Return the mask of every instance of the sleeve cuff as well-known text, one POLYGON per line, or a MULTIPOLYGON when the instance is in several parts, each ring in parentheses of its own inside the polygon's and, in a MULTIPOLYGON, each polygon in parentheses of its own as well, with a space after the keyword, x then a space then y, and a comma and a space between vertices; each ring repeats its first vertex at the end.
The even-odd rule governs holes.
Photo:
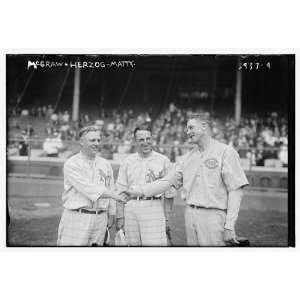
POLYGON ((248 183, 250 182, 238 182, 237 184, 233 185, 232 186, 228 188, 228 192, 231 192, 240 188, 242 188, 250 184, 248 183))
POLYGON ((235 226, 235 222, 231 221, 227 221, 225 224, 224 228, 230 230, 234 230, 235 226))
POLYGON ((90 200, 93 202, 97 202, 95 201, 99 200, 101 201, 102 199, 101 198, 103 194, 103 193, 107 192, 107 188, 105 187, 99 187, 97 191, 98 193, 91 197, 90 196, 90 200))

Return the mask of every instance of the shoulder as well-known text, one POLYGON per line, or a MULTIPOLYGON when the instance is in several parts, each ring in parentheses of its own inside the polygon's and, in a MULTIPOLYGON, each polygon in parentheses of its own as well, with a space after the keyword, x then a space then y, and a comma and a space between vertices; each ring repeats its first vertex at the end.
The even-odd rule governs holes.
POLYGON ((120 164, 120 165, 124 165, 129 164, 137 160, 138 158, 138 157, 137 153, 132 153, 134 154, 129 154, 120 164))
POLYGON ((225 156, 234 154, 233 155, 237 154, 237 152, 233 147, 226 144, 222 142, 216 141, 215 139, 214 143, 215 143, 214 147, 214 151, 215 151, 217 155, 225 156))
POLYGON ((152 151, 152 156, 153 154, 154 159, 168 162, 170 161, 168 157, 167 156, 162 154, 155 151, 152 151))
POLYGON ((234 161, 239 160, 240 157, 239 156, 238 152, 231 146, 227 145, 223 143, 218 142, 219 144, 218 149, 219 155, 221 155, 223 159, 223 160, 234 161))
POLYGON ((227 145, 224 145, 227 147, 224 147, 224 149, 225 155, 234 156, 239 156, 238 152, 231 146, 227 145))
POLYGON ((111 166, 111 165, 110 161, 104 158, 99 155, 96 156, 97 163, 104 166, 109 166, 107 167, 111 166))
POLYGON ((186 153, 180 157, 180 161, 183 162, 189 159, 195 152, 195 151, 196 150, 192 149, 190 150, 186 153))
POLYGON ((80 165, 82 161, 82 159, 80 153, 76 153, 78 154, 75 154, 69 158, 65 161, 64 166, 73 166, 80 165))

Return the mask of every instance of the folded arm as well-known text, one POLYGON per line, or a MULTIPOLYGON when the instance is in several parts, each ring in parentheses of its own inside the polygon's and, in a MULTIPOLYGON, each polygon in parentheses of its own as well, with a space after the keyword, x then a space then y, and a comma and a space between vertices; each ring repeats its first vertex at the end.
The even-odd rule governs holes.
POLYGON ((99 185, 92 183, 82 174, 82 169, 75 165, 66 164, 64 167, 64 173, 65 179, 69 181, 72 186, 80 193, 86 197, 93 202, 97 201, 99 199, 101 205, 101 199, 104 199, 102 204, 107 203, 107 199, 103 198, 112 198, 115 200, 120 200, 118 195, 114 191, 110 190, 103 185, 99 185))

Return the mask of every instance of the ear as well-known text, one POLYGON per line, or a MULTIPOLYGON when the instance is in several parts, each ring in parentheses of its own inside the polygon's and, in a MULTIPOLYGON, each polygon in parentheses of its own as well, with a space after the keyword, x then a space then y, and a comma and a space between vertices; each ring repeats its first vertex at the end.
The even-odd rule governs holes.
POLYGON ((202 122, 201 125, 203 129, 206 129, 207 127, 207 123, 206 122, 202 122))
POLYGON ((83 145, 83 139, 82 141, 83 137, 82 136, 79 140, 79 143, 82 147, 83 145))

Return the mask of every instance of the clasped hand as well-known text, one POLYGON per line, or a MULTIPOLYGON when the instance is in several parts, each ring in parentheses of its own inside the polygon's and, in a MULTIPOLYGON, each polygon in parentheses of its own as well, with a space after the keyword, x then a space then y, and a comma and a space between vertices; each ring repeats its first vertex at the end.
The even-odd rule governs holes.
POLYGON ((136 190, 132 189, 127 189, 127 190, 120 192, 118 196, 119 196, 119 202, 126 203, 131 199, 129 198, 138 197, 142 197, 143 195, 142 193, 136 190))

